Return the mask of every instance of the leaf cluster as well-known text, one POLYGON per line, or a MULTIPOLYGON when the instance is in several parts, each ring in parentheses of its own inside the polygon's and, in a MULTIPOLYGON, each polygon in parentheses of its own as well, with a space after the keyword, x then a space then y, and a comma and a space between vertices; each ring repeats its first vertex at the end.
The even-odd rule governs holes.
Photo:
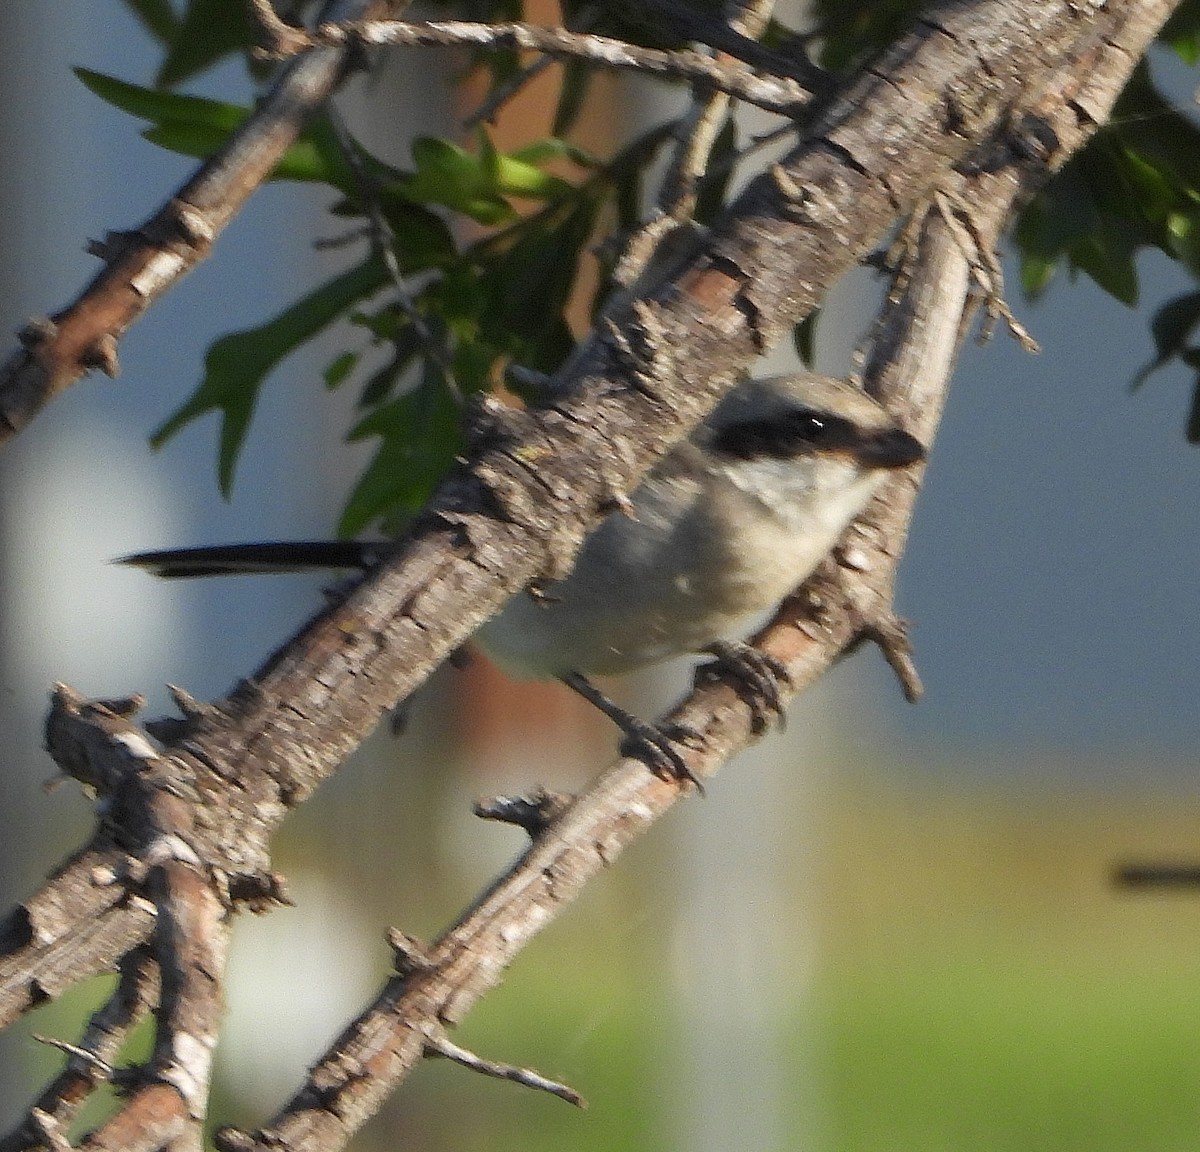
MULTIPOLYGON (((375 453, 349 499, 338 528, 344 534, 397 527, 421 505, 462 446, 459 416, 463 398, 501 386, 508 364, 551 374, 573 350, 574 330, 603 306, 616 253, 644 215, 643 189, 674 125, 667 122, 625 143, 611 156, 595 157, 570 141, 593 77, 593 66, 575 60, 559 67, 557 96, 549 134, 511 150, 499 149, 486 127, 475 128, 468 141, 422 137, 413 143, 408 167, 389 165, 322 117, 310 125, 278 164, 272 178, 324 185, 336 194, 330 212, 364 249, 352 265, 259 326, 222 336, 210 347, 199 387, 151 437, 157 446, 191 421, 213 412, 220 417, 218 480, 228 495, 259 393, 269 375, 292 353, 341 320, 356 334, 323 370, 326 388, 357 387, 357 417, 346 439, 375 441, 375 453)), ((1141 248, 1157 248, 1200 277, 1200 132, 1188 114, 1164 96, 1144 64, 1122 97, 1112 123, 1026 208, 1015 230, 1024 288, 1033 297, 1045 291, 1060 267, 1089 275, 1106 291, 1132 306, 1139 294, 1135 257, 1141 248)), ((167 0, 122 0, 164 50, 153 84, 142 86, 80 69, 79 76, 100 98, 148 122, 144 136, 166 150, 207 157, 251 114, 249 108, 184 94, 178 86, 231 54, 240 54, 253 76, 265 69, 254 57, 255 30, 243 0, 188 0, 179 10, 167 0)), ((815 0, 813 28, 801 34, 773 20, 762 39, 777 51, 813 57, 829 71, 851 71, 882 51, 927 7, 916 0, 815 0)), ((722 12, 718 0, 600 4, 563 0, 564 25, 666 50, 685 47, 722 12)), ((1168 303, 1153 320, 1158 354, 1145 373, 1177 357, 1200 373, 1200 348, 1189 343, 1200 321, 1199 290, 1168 303)), ((499 104, 528 77, 531 61, 506 48, 478 48, 469 56, 470 71, 485 80, 484 106, 499 104)), ((696 211, 702 222, 721 210, 733 168, 744 158, 731 120, 718 137, 696 211)), ((1200 60, 1200 0, 1185 0, 1161 36, 1189 64, 1200 60)), ((523 19, 522 0, 469 0, 434 5, 457 18, 492 21, 523 19)), ((298 0, 274 4, 281 17, 300 20, 316 5, 298 0)), ((811 317, 794 335, 798 351, 810 358, 815 322, 811 317)), ((1188 434, 1200 439, 1200 401, 1196 403, 1188 434)))
MULTIPOLYGON (((1131 307, 1139 302, 1138 254, 1155 248, 1200 281, 1200 127, 1195 113, 1165 95, 1150 63, 1143 60, 1118 101, 1111 120, 1023 212, 1015 230, 1024 290, 1033 298, 1042 294, 1064 265, 1072 278, 1082 271, 1109 294, 1131 307)), ((1135 386, 1160 367, 1177 360, 1197 372, 1187 427, 1188 440, 1200 443, 1200 348, 1191 340, 1200 322, 1200 292, 1192 291, 1171 300, 1157 310, 1150 324, 1157 355, 1135 375, 1135 386)), ((1184 0, 1158 38, 1191 67, 1200 62, 1200 0, 1184 0)))

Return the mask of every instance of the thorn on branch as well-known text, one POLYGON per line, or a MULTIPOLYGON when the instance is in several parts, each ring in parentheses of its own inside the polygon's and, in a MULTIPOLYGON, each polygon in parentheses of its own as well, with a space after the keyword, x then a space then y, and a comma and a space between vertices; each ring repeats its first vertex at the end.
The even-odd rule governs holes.
POLYGON ((125 719, 131 718, 145 707, 146 699, 142 694, 134 694, 129 696, 96 700, 92 701, 89 707, 98 713, 103 712, 125 719))
POLYGON ((136 695, 117 699, 88 701, 68 686, 60 683, 53 688, 51 708, 45 725, 45 747, 62 772, 88 786, 104 791, 115 786, 121 774, 158 758, 159 754, 142 731, 128 722, 128 718, 144 706, 144 698, 136 695))
POLYGON ((464 440, 477 452, 500 445, 516 441, 529 432, 532 424, 528 415, 523 409, 506 403, 490 393, 474 393, 466 402, 461 423, 464 440))
POLYGON ((925 692, 915 662, 907 622, 895 615, 889 614, 872 619, 861 628, 861 636, 879 647, 885 659, 899 680, 903 694, 907 702, 916 703, 925 692))
POLYGON ((98 369, 111 378, 115 378, 120 374, 120 369, 117 352, 117 341, 115 336, 110 333, 106 333, 97 339, 91 346, 84 350, 81 356, 81 364, 90 369, 98 369))
POLYGON ((213 1134, 213 1142, 218 1152, 252 1152, 257 1146, 255 1139, 252 1135, 244 1130, 231 1126, 226 1126, 216 1130, 213 1134))
POLYGON ((184 717, 191 719, 198 719, 208 716, 216 710, 211 705, 197 700, 181 686, 171 684, 166 684, 167 689, 172 699, 184 717))
POLYGON ((184 689, 176 685, 166 684, 168 692, 182 714, 182 718, 178 717, 160 717, 149 720, 144 723, 145 730, 156 739, 166 744, 174 743, 182 739, 191 732, 197 723, 212 714, 214 710, 212 705, 195 699, 184 689))
POLYGON ((387 941, 393 952, 393 965, 397 975, 404 978, 429 970, 432 966, 424 943, 418 938, 392 926, 387 930, 387 941))
POLYGON ((523 829, 535 841, 570 805, 575 797, 567 794, 540 788, 529 796, 496 796, 479 799, 474 806, 474 814, 483 819, 513 824, 523 829))
POLYGON ((830 197, 797 182, 781 163, 775 162, 768 168, 768 175, 781 197, 781 216, 795 223, 823 227, 836 227, 845 224, 846 216, 830 197))
POLYGON ((29 1121, 47 1146, 54 1152, 72 1152, 72 1146, 68 1138, 64 1135, 57 1118, 50 1113, 40 1108, 35 1107, 30 1109, 29 1116, 29 1121))
POLYGON ((269 0, 248 0, 250 11, 259 28, 260 38, 255 54, 259 59, 272 60, 294 55, 312 46, 312 40, 303 30, 289 24, 279 17, 269 0))
POLYGON ((37 1042, 59 1050, 83 1063, 105 1080, 112 1080, 115 1075, 115 1071, 111 1065, 92 1052, 71 1043, 37 1033, 31 1033, 31 1037, 37 1042))
POLYGON ((491 1077, 508 1080, 528 1087, 547 1092, 582 1109, 587 1107, 585 1099, 575 1090, 564 1084, 545 1077, 533 1070, 499 1062, 487 1060, 452 1042, 439 1026, 427 1034, 425 1050, 426 1054, 448 1058, 464 1067, 491 1077))
POLYGON ((228 897, 232 903, 243 906, 256 915, 265 913, 281 906, 291 907, 295 905, 287 889, 285 876, 278 872, 259 872, 231 877, 228 882, 228 897))
POLYGON ((652 307, 644 301, 634 301, 634 322, 629 325, 629 333, 637 337, 637 348, 623 328, 610 317, 605 318, 602 326, 609 346, 612 350, 618 367, 629 375, 633 387, 652 401, 661 402, 662 392, 657 383, 661 367, 659 360, 661 345, 655 343, 655 338, 660 335, 660 329, 655 328, 656 319, 652 307))
POLYGON ((102 240, 89 239, 85 244, 85 252, 107 262, 113 262, 118 258, 135 242, 141 238, 138 233, 125 230, 110 230, 105 232, 102 240))
POLYGON ((33 317, 16 333, 19 341, 25 348, 33 350, 57 336, 58 328, 56 323, 48 317, 33 317))

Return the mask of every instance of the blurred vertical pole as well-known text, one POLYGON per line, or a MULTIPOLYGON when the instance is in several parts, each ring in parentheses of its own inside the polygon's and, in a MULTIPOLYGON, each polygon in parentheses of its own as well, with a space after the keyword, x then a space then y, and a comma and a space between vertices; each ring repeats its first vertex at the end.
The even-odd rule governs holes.
MULTIPOLYGON (((671 1125, 676 1149, 705 1152, 736 1148, 741 1152, 809 1152, 824 1145, 827 1128, 815 1050, 810 1036, 794 1034, 808 1012, 821 941, 809 882, 820 852, 823 771, 841 735, 844 694, 826 682, 789 708, 788 729, 739 755, 735 769, 714 783, 709 802, 687 804, 679 847, 682 903, 675 929, 679 1061, 673 1068, 680 1088, 671 1125)), ((849 371, 851 352, 868 319, 863 280, 852 276, 822 306, 817 368, 837 375, 849 371)), ((740 145, 778 126, 778 119, 744 106, 736 111, 740 145)), ((789 344, 775 348, 753 371, 760 375, 795 370, 798 363, 789 344)), ((808 3, 797 0, 777 5, 774 15, 792 28, 808 24, 808 3)))

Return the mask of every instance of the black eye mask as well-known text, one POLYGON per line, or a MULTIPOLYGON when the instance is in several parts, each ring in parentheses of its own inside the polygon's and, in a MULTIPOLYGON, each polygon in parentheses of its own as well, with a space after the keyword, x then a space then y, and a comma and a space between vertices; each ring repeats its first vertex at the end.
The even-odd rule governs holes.
POLYGON ((768 458, 787 459, 807 454, 815 450, 832 451, 856 448, 862 440, 862 433, 851 421, 816 410, 799 408, 787 411, 774 418, 747 421, 729 425, 715 435, 711 446, 717 452, 736 459, 768 458))

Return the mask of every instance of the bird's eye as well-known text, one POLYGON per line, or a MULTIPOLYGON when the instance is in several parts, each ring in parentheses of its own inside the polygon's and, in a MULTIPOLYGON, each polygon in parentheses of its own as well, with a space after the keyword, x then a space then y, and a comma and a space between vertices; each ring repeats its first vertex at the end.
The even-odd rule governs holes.
POLYGON ((796 443, 805 443, 815 446, 829 446, 845 444, 852 435, 853 429, 849 422, 841 418, 824 413, 806 409, 798 409, 788 414, 787 425, 789 435, 796 443))
POLYGON ((713 449, 728 456, 742 459, 773 457, 783 459, 805 454, 816 449, 832 450, 852 444, 855 437, 855 428, 851 422, 824 412, 807 409, 795 409, 773 417, 738 423, 721 430, 713 442, 713 449))

